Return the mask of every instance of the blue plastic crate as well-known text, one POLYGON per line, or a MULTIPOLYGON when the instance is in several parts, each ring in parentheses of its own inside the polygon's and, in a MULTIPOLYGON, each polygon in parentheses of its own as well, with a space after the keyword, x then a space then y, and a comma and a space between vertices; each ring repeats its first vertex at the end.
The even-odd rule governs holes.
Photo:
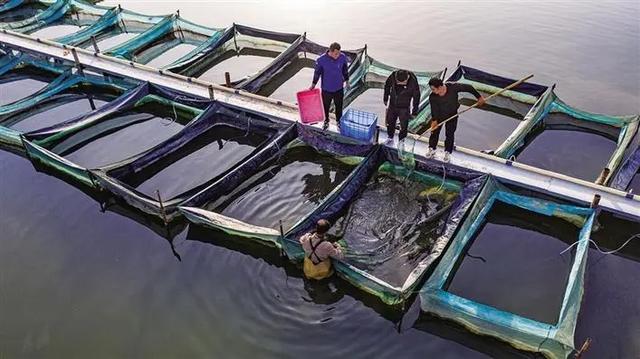
POLYGON ((378 120, 378 116, 374 113, 357 110, 350 108, 349 107, 340 120, 340 134, 365 142, 373 142, 375 135, 376 127, 378 120))

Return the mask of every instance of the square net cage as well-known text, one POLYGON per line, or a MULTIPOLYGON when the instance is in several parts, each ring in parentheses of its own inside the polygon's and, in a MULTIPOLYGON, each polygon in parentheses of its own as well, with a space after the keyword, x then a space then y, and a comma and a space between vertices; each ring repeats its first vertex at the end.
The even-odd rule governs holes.
POLYGON ((558 203, 514 193, 492 178, 483 189, 476 202, 432 274, 423 286, 420 293, 422 311, 457 322, 473 332, 494 337, 506 342, 519 349, 531 352, 537 352, 553 358, 566 358, 574 349, 574 334, 584 288, 584 275, 591 231, 596 213, 593 209, 558 203), (564 288, 560 297, 559 311, 554 314, 556 319, 550 323, 534 319, 460 296, 449 291, 449 287, 478 232, 485 222, 488 214, 497 202, 508 204, 532 213, 563 220, 576 227, 577 238, 570 248, 572 256, 564 288))

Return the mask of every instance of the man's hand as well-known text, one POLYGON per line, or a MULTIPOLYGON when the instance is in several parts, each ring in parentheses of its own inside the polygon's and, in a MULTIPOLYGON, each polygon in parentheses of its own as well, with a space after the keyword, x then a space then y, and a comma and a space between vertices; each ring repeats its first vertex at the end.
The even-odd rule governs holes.
POLYGON ((312 83, 310 87, 309 86, 309 90, 313 90, 315 87, 317 85, 312 83))
POLYGON ((486 102, 485 103, 485 99, 482 95, 477 101, 477 107, 479 107, 483 106, 486 102))
POLYGON ((344 88, 348 90, 350 89, 350 85, 348 81, 345 81, 344 84, 344 88))
POLYGON ((436 120, 432 120, 430 126, 430 131, 432 131, 436 130, 437 126, 438 126, 438 122, 436 120))

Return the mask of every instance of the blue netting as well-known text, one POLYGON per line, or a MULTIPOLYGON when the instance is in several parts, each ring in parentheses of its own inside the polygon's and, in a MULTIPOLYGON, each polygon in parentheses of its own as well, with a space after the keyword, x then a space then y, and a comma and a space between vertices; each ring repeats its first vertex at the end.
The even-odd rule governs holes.
MULTIPOLYGON (((455 82, 459 81, 466 82, 470 82, 479 87, 482 92, 484 86, 495 89, 502 89, 517 81, 514 79, 508 78, 483 71, 478 69, 463 65, 459 65, 447 80, 455 82)), ((523 95, 527 95, 530 97, 519 96, 516 94, 512 94, 513 98, 519 101, 527 103, 532 103, 544 93, 548 87, 546 86, 528 82, 524 82, 510 90, 505 96, 509 96, 509 93, 518 93, 523 95)), ((488 92, 496 92, 489 90, 488 92)))
POLYGON ((24 20, 6 23, 0 23, 0 28, 20 32, 31 32, 48 25, 54 23, 63 18, 72 6, 72 0, 57 0, 43 11, 30 18, 24 20))
POLYGON ((474 332, 493 336, 505 341, 520 349, 536 352, 541 352, 551 357, 566 357, 574 348, 573 338, 584 286, 584 271, 589 244, 588 242, 595 215, 595 210, 562 204, 516 194, 510 191, 493 179, 485 186, 465 221, 459 228, 455 237, 431 276, 423 286, 420 294, 423 310, 441 317, 455 321, 474 332), (554 324, 547 324, 466 299, 446 291, 447 284, 455 274, 456 265, 465 254, 472 240, 482 224, 495 201, 500 201, 540 214, 559 217, 581 225, 581 229, 569 277, 563 299, 558 321, 554 324))
POLYGON ((628 189, 629 185, 634 177, 640 170, 640 150, 636 146, 636 150, 623 162, 616 174, 611 181, 610 186, 617 189, 625 191, 628 189))
POLYGON ((266 160, 285 150, 287 144, 298 138, 308 145, 320 150, 342 156, 363 156, 371 150, 372 145, 364 145, 359 143, 355 143, 335 134, 325 132, 312 127, 303 125, 298 123, 292 126, 286 131, 280 135, 268 146, 262 150, 255 156, 239 166, 231 173, 209 187, 203 190, 183 203, 184 207, 196 207, 209 201, 231 191, 255 173, 264 164, 266 160))
MULTIPOLYGON (((335 267, 339 275, 361 289, 379 297, 384 302, 391 305, 402 303, 410 296, 425 274, 447 245, 478 194, 485 183, 486 177, 476 172, 418 157, 416 163, 416 171, 409 173, 398 173, 399 176, 417 178, 421 176, 430 176, 434 182, 442 182, 441 186, 445 185, 451 181, 460 181, 464 183, 450 209, 433 247, 425 258, 419 262, 406 279, 403 285, 393 285, 353 265, 348 258, 334 261, 335 267), (446 180, 441 178, 446 172, 446 180)), ((352 203, 384 162, 394 164, 396 169, 402 168, 400 160, 396 151, 385 147, 379 147, 367 157, 365 161, 360 165, 342 188, 334 194, 303 221, 290 231, 282 241, 281 245, 290 258, 297 261, 301 260, 304 254, 297 239, 305 233, 312 230, 319 219, 326 219, 333 223, 339 218, 352 203)))
MULTIPOLYGON (((177 134, 150 150, 134 161, 112 169, 108 171, 96 170, 92 171, 93 176, 101 187, 123 200, 131 206, 138 209, 147 214, 158 217, 166 216, 169 220, 175 218, 177 214, 177 206, 187 199, 228 174, 233 173, 235 167, 257 155, 277 136, 285 132, 291 125, 281 120, 270 116, 253 114, 232 106, 214 102, 201 114, 177 134), (124 183, 125 179, 130 178, 145 172, 154 172, 161 162, 189 146, 211 131, 224 126, 229 126, 240 129, 248 134, 264 134, 266 140, 246 157, 226 171, 200 185, 192 188, 171 198, 163 198, 162 206, 156 197, 151 197, 124 183)), ((217 161, 214 157, 210 161, 217 161)))
MULTIPOLYGON (((132 90, 127 92, 117 99, 93 111, 49 128, 35 131, 22 135, 24 147, 29 158, 40 168, 45 168, 49 171, 69 178, 90 187, 97 187, 88 169, 71 162, 51 151, 54 146, 77 132, 83 130, 88 138, 131 125, 131 120, 124 120, 120 123, 111 123, 108 128, 101 128, 101 123, 109 120, 111 115, 117 112, 129 109, 150 102, 154 104, 160 104, 171 107, 177 117, 196 117, 210 102, 205 99, 195 98, 179 92, 148 83, 144 83, 132 90), (94 128, 97 133, 92 133, 94 128)), ((134 160, 136 156, 122 160, 126 163, 134 160)), ((76 145, 80 143, 69 143, 67 147, 76 145)), ((79 138, 74 141, 86 141, 86 139, 79 138)))
POLYGON ((0 6, 0 12, 4 12, 15 8, 21 6, 24 2, 24 0, 8 0, 1 5, 0 6))

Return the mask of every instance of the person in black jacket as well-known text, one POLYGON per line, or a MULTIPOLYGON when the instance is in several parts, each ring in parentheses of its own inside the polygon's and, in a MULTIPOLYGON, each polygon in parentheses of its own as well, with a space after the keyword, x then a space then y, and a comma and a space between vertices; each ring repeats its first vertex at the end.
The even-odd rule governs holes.
POLYGON ((402 142, 407 135, 408 124, 409 120, 417 115, 420 99, 420 89, 415 74, 405 70, 396 70, 386 80, 384 88, 383 103, 387 106, 386 115, 386 122, 388 138, 388 142, 392 143, 398 118, 400 122, 399 140, 402 142), (410 110, 410 105, 413 100, 412 112, 410 110))
MULTIPOLYGON (((438 124, 457 114, 460 105, 458 95, 461 92, 467 92, 472 94, 477 98, 479 107, 485 103, 484 97, 472 86, 467 84, 449 82, 445 83, 439 78, 433 78, 428 82, 432 92, 429 97, 432 117, 431 124, 431 134, 429 140, 429 149, 426 155, 429 158, 434 156, 438 141, 441 128, 438 124)), ((445 150, 444 161, 448 162, 454 147, 454 139, 458 118, 456 117, 445 123, 445 150)))

